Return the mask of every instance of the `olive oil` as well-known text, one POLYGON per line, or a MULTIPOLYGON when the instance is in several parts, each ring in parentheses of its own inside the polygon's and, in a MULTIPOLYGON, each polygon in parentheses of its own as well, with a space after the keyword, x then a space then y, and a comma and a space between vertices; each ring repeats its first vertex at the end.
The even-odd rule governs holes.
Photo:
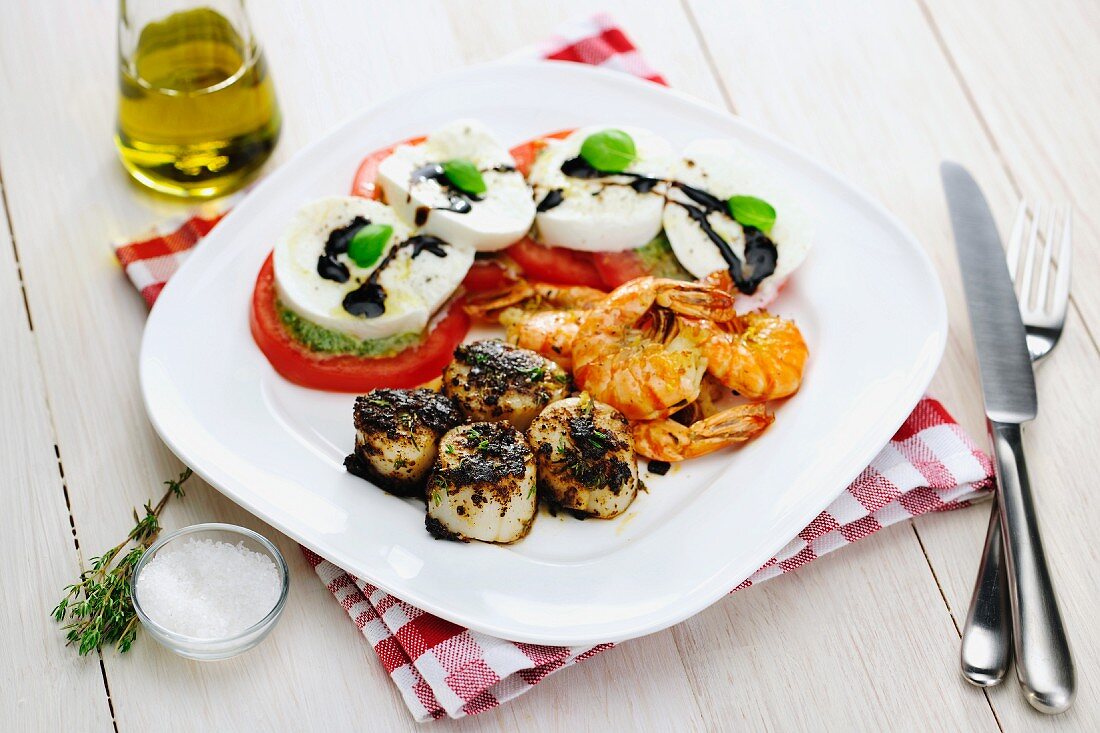
POLYGON ((207 198, 224 194, 241 187, 269 156, 279 135, 280 119, 274 88, 258 46, 249 36, 245 39, 222 14, 208 8, 198 8, 170 15, 143 27, 131 58, 123 58, 120 73, 120 98, 116 141, 123 163, 134 179, 156 190, 178 196, 207 198))

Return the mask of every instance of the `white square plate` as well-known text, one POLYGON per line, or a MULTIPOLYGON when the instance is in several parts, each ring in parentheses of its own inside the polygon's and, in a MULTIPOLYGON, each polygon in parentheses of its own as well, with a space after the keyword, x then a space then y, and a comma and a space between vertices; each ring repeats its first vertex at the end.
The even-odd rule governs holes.
POLYGON ((415 605, 459 624, 513 640, 550 644, 582 644, 621 640, 661 630, 707 607, 753 573, 836 497, 896 431, 929 383, 944 348, 947 325, 942 292, 931 265, 915 239, 885 210, 825 169, 734 117, 670 90, 620 74, 573 64, 541 62, 469 68, 398 95, 354 117, 267 177, 215 228, 164 290, 148 321, 140 359, 141 384, 150 419, 168 446, 200 475, 235 501, 334 563, 415 605), (423 506, 385 494, 345 472, 341 461, 353 446, 352 396, 305 390, 281 380, 254 344, 248 326, 249 301, 257 271, 293 212, 310 199, 348 191, 357 165, 367 152, 462 117, 479 117, 510 145, 562 128, 602 123, 645 126, 681 146, 700 138, 735 138, 765 160, 813 215, 815 247, 772 309, 799 322, 811 351, 801 392, 777 409, 777 421, 763 436, 739 450, 722 451, 678 466, 665 477, 646 477, 649 489, 616 521, 581 521, 542 512, 528 538, 510 547, 435 541, 423 528, 423 506))

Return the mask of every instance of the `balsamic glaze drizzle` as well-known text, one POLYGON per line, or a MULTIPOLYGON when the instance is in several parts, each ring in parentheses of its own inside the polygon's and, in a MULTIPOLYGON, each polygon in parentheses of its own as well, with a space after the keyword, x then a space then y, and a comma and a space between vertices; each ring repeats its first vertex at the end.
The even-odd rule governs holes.
POLYGON ((340 283, 346 283, 350 277, 348 267, 337 259, 338 256, 347 252, 349 244, 359 230, 370 224, 369 220, 357 214, 349 224, 331 231, 326 241, 323 254, 318 257, 317 272, 320 277, 340 283))
MULTIPOLYGON (((561 167, 561 172, 568 176, 585 179, 598 179, 619 176, 631 179, 623 185, 628 185, 639 194, 650 193, 658 184, 663 183, 662 179, 655 178, 632 172, 606 173, 597 169, 592 166, 579 155, 564 162, 561 167)), ((612 181, 607 185, 615 185, 616 182, 612 181)))
MULTIPOLYGON (((415 258, 425 251, 439 257, 447 257, 446 241, 430 235, 416 235, 394 246, 360 286, 346 294, 342 302, 344 309, 352 315, 373 318, 381 316, 385 311, 386 292, 379 282, 380 275, 404 247, 413 247, 411 258, 415 258)), ((326 242, 324 253, 318 260, 317 272, 323 278, 343 283, 350 279, 349 268, 336 257, 346 253, 351 240, 358 231, 371 222, 358 215, 351 223, 331 232, 326 242)), ((469 213, 473 202, 480 201, 483 197, 465 192, 457 188, 447 176, 442 165, 438 163, 429 163, 411 172, 410 185, 426 180, 435 180, 448 194, 448 206, 434 208, 462 214, 469 213)), ((415 225, 422 226, 426 223, 431 209, 419 206, 415 213, 415 225)), ((487 170, 500 173, 516 172, 515 166, 499 164, 487 170)))
POLYGON ((536 212, 544 212, 550 210, 559 205, 563 202, 564 198, 562 189, 555 189, 548 192, 536 207, 536 212))
MULTIPOLYGON (((427 180, 434 180, 441 186, 448 196, 448 206, 433 207, 437 210, 449 211, 460 214, 469 213, 472 209, 472 202, 477 202, 483 200, 483 196, 462 191, 451 181, 440 163, 428 163, 414 170, 410 175, 410 189, 413 184, 427 180)), ((430 210, 424 206, 416 211, 417 226, 422 226, 427 220, 430 210)), ((511 173, 516 171, 514 166, 506 164, 498 164, 485 172, 511 173)))
MULTIPOLYGON (((605 173, 595 168, 578 156, 567 160, 561 166, 562 174, 588 180, 609 179, 604 185, 628 185, 638 193, 649 193, 660 183, 666 183, 669 187, 678 189, 691 203, 669 198, 666 192, 665 200, 683 207, 692 220, 697 223, 718 250, 728 267, 731 278, 739 291, 749 295, 755 293, 760 283, 775 272, 778 256, 777 246, 763 231, 748 225, 742 225, 745 239, 743 262, 732 249, 729 243, 714 230, 708 218, 709 214, 717 212, 731 218, 725 201, 702 189, 674 180, 664 180, 631 172, 605 173), (626 184, 613 180, 616 176, 630 179, 626 184)), ((545 211, 561 203, 561 191, 557 189, 549 192, 538 206, 537 211, 545 211), (557 198, 551 202, 551 197, 556 194, 557 198)))
POLYGON ((439 184, 446 194, 448 199, 448 205, 434 208, 462 214, 469 213, 472 208, 471 201, 480 201, 482 197, 464 192, 455 186, 447 176, 442 165, 438 163, 429 163, 414 170, 410 176, 410 187, 415 184, 427 180, 434 180, 439 184))
POLYGON ((346 295, 342 302, 344 309, 352 315, 373 318, 381 316, 385 311, 386 292, 378 281, 382 272, 394 259, 399 251, 407 247, 412 247, 412 256, 413 260, 425 250, 438 257, 447 257, 447 252, 444 248, 446 241, 430 235, 416 235, 392 247, 375 269, 360 286, 346 295))

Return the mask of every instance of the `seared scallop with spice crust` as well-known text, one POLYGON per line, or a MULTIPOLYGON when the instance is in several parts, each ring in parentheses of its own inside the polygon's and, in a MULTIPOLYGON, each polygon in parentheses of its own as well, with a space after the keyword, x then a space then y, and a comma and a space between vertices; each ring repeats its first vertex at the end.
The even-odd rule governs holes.
POLYGON ((537 506, 535 459, 524 435, 506 422, 478 422, 457 427, 442 437, 438 458, 427 484, 427 502, 426 529, 436 538, 466 541, 470 539, 500 543, 514 542, 527 534, 534 519, 537 506))
POLYGON ((397 495, 423 497, 425 482, 436 458, 440 439, 449 430, 463 422, 462 415, 451 399, 429 389, 377 389, 356 398, 353 415, 356 432, 355 451, 345 459, 345 466, 349 472, 366 479, 397 495))
POLYGON ((494 422, 507 420, 520 430, 525 430, 545 406, 569 394, 570 380, 568 374, 556 363, 530 350, 519 348, 498 340, 484 340, 456 347, 453 362, 444 369, 442 380, 443 392, 454 399, 469 419, 494 422))
POLYGON ((628 421, 621 413, 609 405, 593 400, 587 393, 580 396, 557 401, 546 408, 531 424, 527 434, 536 456, 540 494, 549 503, 594 517, 611 518, 623 513, 636 497, 638 478, 632 436, 628 421))

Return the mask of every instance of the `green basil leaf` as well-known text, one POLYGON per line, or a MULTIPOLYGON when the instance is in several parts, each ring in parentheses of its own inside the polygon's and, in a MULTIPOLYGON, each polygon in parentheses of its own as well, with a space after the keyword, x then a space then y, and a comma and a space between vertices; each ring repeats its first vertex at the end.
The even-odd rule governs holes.
POLYGON ((487 188, 481 173, 474 163, 466 159, 453 159, 442 164, 445 175, 455 187, 469 194, 482 194, 486 192, 487 188))
POLYGON ((731 196, 728 201, 728 206, 731 216, 742 225, 755 227, 766 234, 770 233, 776 218, 776 211, 773 206, 761 199, 750 196, 731 196))
POLYGON ((594 168, 600 171, 610 173, 619 173, 623 171, 634 161, 637 156, 634 142, 628 134, 619 129, 607 129, 590 135, 584 140, 580 152, 581 157, 594 168))
POLYGON ((360 268, 367 268, 374 264, 381 258, 387 244, 393 233, 392 226, 384 224, 368 224, 357 231, 348 245, 348 255, 360 268))

